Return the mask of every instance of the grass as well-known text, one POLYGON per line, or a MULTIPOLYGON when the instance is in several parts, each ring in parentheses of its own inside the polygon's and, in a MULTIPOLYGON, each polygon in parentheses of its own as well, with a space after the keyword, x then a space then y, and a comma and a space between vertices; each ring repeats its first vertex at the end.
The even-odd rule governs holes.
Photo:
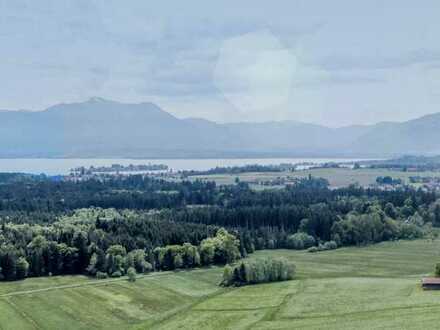
POLYGON ((27 279, 23 281, 4 283, 0 284, 0 329, 87 329, 94 328, 117 329, 126 328, 141 323, 148 325, 195 302, 201 297, 206 296, 219 290, 217 284, 220 277, 219 268, 214 268, 201 271, 183 272, 160 275, 155 274, 138 279, 135 283, 131 283, 124 279, 107 283, 78 276, 27 279), (55 288, 60 285, 79 284, 83 285, 71 288, 55 288), (34 290, 41 290, 44 286, 53 289, 39 292, 34 290), (22 293, 10 295, 17 291, 22 293))
MULTIPOLYGON (((351 184, 358 183, 363 186, 367 186, 376 182, 376 178, 380 176, 389 176, 402 179, 405 183, 409 183, 409 177, 414 176, 427 176, 438 177, 440 176, 440 172, 432 172, 428 171, 424 172, 406 172, 383 169, 362 169, 354 170, 346 168, 330 168, 326 169, 313 169, 294 172, 270 172, 248 173, 243 173, 236 175, 227 174, 217 175, 196 176, 190 177, 193 179, 200 178, 198 179, 210 180, 214 181, 218 184, 234 184, 236 176, 243 182, 268 181, 278 178, 293 177, 306 177, 310 174, 316 177, 321 177, 327 179, 332 187, 340 187, 347 186, 351 184)), ((253 185, 257 189, 267 188, 268 186, 253 185)), ((279 186, 275 186, 277 189, 279 186)))
POLYGON ((303 251, 277 250, 256 252, 251 258, 282 256, 295 262, 297 269, 296 280, 235 288, 221 288, 217 285, 221 277, 222 268, 214 268, 146 276, 133 283, 123 280, 105 283, 79 276, 28 279, 24 281, 0 284, 0 329, 130 329, 350 329, 411 329, 436 328, 440 321, 440 291, 423 291, 420 286, 420 277, 432 273, 434 265, 440 258, 440 241, 417 240, 383 243, 366 247, 353 247, 311 254, 303 251), (65 288, 68 284, 81 284, 77 287, 65 288), (47 291, 35 291, 46 287, 53 288, 47 291), (23 293, 10 295, 18 290, 23 293))

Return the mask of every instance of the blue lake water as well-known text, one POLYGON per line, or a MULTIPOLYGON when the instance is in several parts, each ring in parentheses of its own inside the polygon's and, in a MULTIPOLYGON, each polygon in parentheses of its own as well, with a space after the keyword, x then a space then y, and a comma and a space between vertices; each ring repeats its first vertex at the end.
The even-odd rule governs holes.
POLYGON ((49 175, 68 174, 72 168, 83 166, 87 167, 92 166, 109 166, 113 164, 129 165, 130 164, 166 164, 171 169, 175 171, 182 170, 205 170, 219 166, 240 166, 254 164, 266 165, 286 163, 296 164, 307 162, 319 163, 334 162, 347 162, 359 160, 360 159, 328 158, 259 158, 255 159, 0 159, 0 172, 17 172, 37 174, 43 173, 49 175))

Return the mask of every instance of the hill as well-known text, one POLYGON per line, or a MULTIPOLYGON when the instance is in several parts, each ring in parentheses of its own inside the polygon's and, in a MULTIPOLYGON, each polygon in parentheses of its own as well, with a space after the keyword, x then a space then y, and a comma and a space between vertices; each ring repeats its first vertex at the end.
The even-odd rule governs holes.
POLYGON ((440 154, 440 146, 438 142, 440 138, 440 113, 437 113, 401 123, 383 123, 375 125, 363 135, 360 136, 352 145, 351 151, 362 150, 366 153, 372 154, 377 153, 387 155, 418 154, 440 154))
POLYGON ((281 157, 381 157, 411 153, 418 154, 440 153, 440 148, 436 142, 440 137, 440 114, 436 114, 403 123, 382 123, 370 126, 352 126, 340 128, 330 128, 324 126, 291 121, 256 123, 237 123, 221 124, 197 118, 179 119, 166 112, 153 103, 126 104, 99 98, 93 98, 85 102, 55 105, 43 111, 0 111, 0 157, 6 158, 37 157, 89 157, 102 158, 107 157, 164 158, 281 157))

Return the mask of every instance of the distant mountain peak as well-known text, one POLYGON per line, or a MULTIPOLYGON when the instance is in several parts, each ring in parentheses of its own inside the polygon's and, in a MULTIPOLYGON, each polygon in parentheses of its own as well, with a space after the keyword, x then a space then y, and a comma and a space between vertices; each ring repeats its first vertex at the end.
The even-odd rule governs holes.
POLYGON ((108 100, 101 97, 95 96, 94 96, 90 98, 85 102, 88 103, 109 103, 114 102, 109 100, 108 100))
POLYGON ((106 99, 106 98, 95 96, 94 96, 85 101, 86 102, 82 102, 78 103, 80 104, 101 105, 99 104, 107 105, 116 105, 125 107, 136 106, 143 106, 141 107, 152 109, 159 110, 163 111, 158 105, 152 102, 129 103, 123 103, 118 101, 106 99))
POLYGON ((334 128, 294 121, 250 122, 220 124, 200 118, 179 119, 150 102, 132 103, 124 103, 95 96, 81 102, 57 104, 43 111, 33 112, 5 111, 0 113, 0 157, 117 157, 234 157, 266 155, 290 156, 345 156, 362 155, 368 157, 395 155, 407 153, 416 154, 440 154, 440 114, 434 114, 406 122, 334 128))

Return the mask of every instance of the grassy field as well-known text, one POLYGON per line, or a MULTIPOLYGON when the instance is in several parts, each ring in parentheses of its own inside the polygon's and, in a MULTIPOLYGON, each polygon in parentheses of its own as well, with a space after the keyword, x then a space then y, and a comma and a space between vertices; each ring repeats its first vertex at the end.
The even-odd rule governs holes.
POLYGON ((354 170, 346 168, 330 168, 328 169, 313 169, 294 172, 277 172, 244 173, 236 175, 225 174, 219 175, 193 176, 192 179, 196 179, 196 178, 215 181, 219 184, 232 184, 235 182, 235 178, 238 177, 242 182, 267 181, 275 179, 279 177, 306 177, 310 174, 316 177, 321 177, 327 179, 332 187, 338 187, 347 186, 354 183, 358 183, 363 186, 367 186, 376 182, 376 178, 380 176, 390 176, 394 178, 401 178, 404 182, 409 183, 409 177, 414 176, 425 176, 440 177, 440 172, 409 172, 395 171, 383 169, 364 169, 354 170))
POLYGON ((413 329, 436 328, 440 322, 440 292, 420 290, 420 276, 432 273, 434 264, 440 260, 440 241, 417 240, 413 241, 390 242, 362 248, 344 248, 312 254, 306 252, 283 250, 257 252, 251 257, 282 256, 294 261, 297 267, 297 278, 292 281, 227 289, 218 287, 222 270, 217 268, 171 273, 157 273, 140 278, 133 284, 124 279, 107 282, 91 280, 81 276, 43 278, 0 284, 0 329, 89 329, 93 328, 112 329, 329 329, 413 329))

